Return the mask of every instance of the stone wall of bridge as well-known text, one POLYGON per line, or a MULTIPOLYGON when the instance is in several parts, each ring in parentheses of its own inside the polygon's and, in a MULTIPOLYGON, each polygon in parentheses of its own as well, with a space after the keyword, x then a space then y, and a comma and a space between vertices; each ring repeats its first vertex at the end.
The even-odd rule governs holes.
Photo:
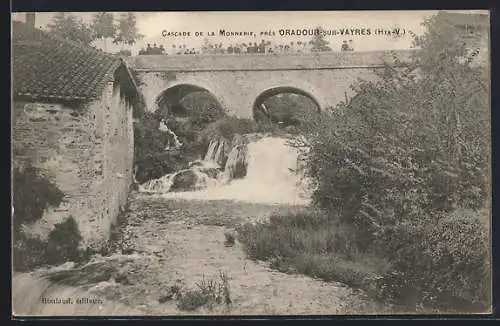
POLYGON ((355 69, 274 71, 233 71, 189 72, 171 72, 167 73, 157 72, 141 72, 139 76, 143 84, 140 87, 145 97, 149 110, 155 110, 157 99, 164 90, 179 85, 192 85, 201 87, 207 90, 230 112, 240 117, 253 118, 253 106, 258 96, 269 89, 284 87, 292 87, 305 92, 318 103, 321 109, 334 106, 353 94, 351 87, 358 79, 373 80, 375 76, 374 68, 358 68, 355 69))
POLYGON ((322 109, 334 106, 354 94, 351 87, 358 79, 372 80, 376 78, 375 69, 381 69, 386 62, 394 63, 395 55, 401 63, 407 61, 414 51, 380 51, 376 52, 335 52, 324 54, 298 54, 277 56, 257 54, 223 55, 197 55, 167 56, 147 55, 127 58, 128 66, 137 72, 140 80, 140 86, 149 110, 156 110, 156 101, 163 91, 178 85, 192 85, 206 89, 229 111, 238 116, 249 118, 253 117, 253 106, 258 96, 267 90, 280 87, 295 88, 308 94, 322 109))
POLYGON ((134 70, 155 71, 197 71, 246 70, 279 70, 330 69, 344 67, 370 67, 379 66, 386 62, 392 62, 395 54, 402 63, 408 60, 415 50, 399 50, 395 51, 373 51, 351 52, 330 52, 299 54, 284 54, 280 55, 266 54, 223 54, 211 55, 207 54, 191 55, 143 55, 126 58, 127 65, 134 70))

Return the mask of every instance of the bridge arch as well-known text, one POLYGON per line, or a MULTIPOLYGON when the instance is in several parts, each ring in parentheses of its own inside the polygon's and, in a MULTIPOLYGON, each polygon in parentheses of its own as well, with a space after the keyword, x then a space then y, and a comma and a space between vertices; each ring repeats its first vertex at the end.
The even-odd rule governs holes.
POLYGON ((320 79, 317 80, 309 78, 300 78, 300 75, 285 73, 278 74, 270 74, 268 78, 262 78, 253 86, 254 92, 252 95, 251 104, 252 109, 256 99, 263 95, 278 91, 278 93, 283 93, 283 90, 289 90, 293 93, 300 94, 310 98, 317 104, 320 110, 324 109, 328 106, 327 102, 328 94, 323 93, 324 87, 322 87, 320 79))
POLYGON ((311 113, 318 113, 321 111, 322 107, 317 98, 309 92, 297 87, 291 86, 278 86, 269 88, 260 93, 255 99, 252 106, 253 117, 255 120, 266 119, 278 119, 278 115, 284 118, 284 114, 288 116, 288 118, 297 121, 305 118, 311 113), (274 107, 278 104, 273 99, 282 97, 283 95, 287 95, 288 97, 282 105, 290 105, 292 99, 289 95, 293 95, 303 97, 294 101, 296 107, 274 107))
POLYGON ((223 109, 223 105, 221 99, 210 89, 206 87, 200 86, 198 84, 182 82, 179 82, 174 84, 169 85, 158 94, 155 98, 155 103, 156 107, 168 110, 169 113, 176 115, 180 117, 185 116, 186 112, 184 107, 182 107, 181 102, 186 96, 195 92, 205 93, 207 95, 208 101, 207 105, 215 105, 223 109))

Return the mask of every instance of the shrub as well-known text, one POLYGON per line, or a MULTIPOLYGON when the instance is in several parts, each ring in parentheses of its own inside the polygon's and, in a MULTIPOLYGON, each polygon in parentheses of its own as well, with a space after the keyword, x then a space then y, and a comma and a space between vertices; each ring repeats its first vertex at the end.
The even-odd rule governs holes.
POLYGON ((255 132, 256 128, 256 123, 250 119, 240 118, 233 116, 228 116, 214 122, 206 127, 200 134, 199 137, 200 140, 209 140, 217 138, 222 137, 226 139, 232 139, 235 134, 246 134, 255 132))
POLYGON ((13 172, 13 197, 14 211, 13 224, 14 234, 17 235, 20 230, 21 225, 27 223, 31 223, 41 218, 45 209, 51 206, 58 206, 64 197, 64 193, 58 189, 56 185, 42 176, 39 170, 28 163, 26 167, 22 168, 16 168, 13 172))
POLYGON ((309 97, 292 93, 281 93, 281 94, 270 97, 263 103, 269 111, 269 117, 259 110, 254 113, 254 117, 256 121, 265 123, 269 120, 275 123, 282 122, 284 126, 298 125, 307 120, 308 118, 317 114, 319 109, 316 103, 309 97))
POLYGON ((81 238, 77 225, 74 219, 70 217, 63 222, 55 225, 53 230, 49 234, 47 240, 32 237, 25 234, 22 227, 33 223, 42 218, 44 211, 50 206, 58 207, 65 195, 57 186, 43 176, 39 170, 28 163, 25 168, 15 168, 13 175, 14 216, 13 221, 13 261, 14 269, 23 271, 47 264, 58 264, 66 261, 79 259, 81 254, 78 248, 81 238))
POLYGON ((181 106, 185 108, 191 128, 197 130, 201 130, 209 124, 214 122, 226 116, 226 112, 219 102, 208 92, 193 92, 188 94, 181 99, 181 106))
POLYGON ((169 128, 178 136, 179 140, 183 145, 182 149, 177 151, 165 151, 166 143, 166 135, 162 132, 158 130, 159 126, 159 114, 150 113, 146 113, 135 123, 134 134, 135 141, 134 143, 135 149, 134 153, 135 159, 135 164, 137 168, 136 175, 136 180, 141 183, 153 179, 161 177, 166 174, 181 170, 187 166, 189 162, 198 158, 205 149, 196 140, 197 131, 191 130, 188 123, 177 122, 174 118, 168 121, 169 128))
POLYGON ((75 219, 71 216, 63 222, 56 224, 53 230, 49 233, 46 252, 46 262, 49 264, 59 264, 68 261, 76 261, 80 258, 81 254, 79 247, 82 238, 75 219))
POLYGON ((392 272, 380 280, 381 294, 394 298, 401 302, 414 305, 420 304, 437 307, 449 311, 453 309, 486 311, 491 301, 491 280, 489 258, 489 233, 480 214, 488 215, 488 212, 477 212, 469 210, 458 210, 438 218, 434 224, 414 222, 409 225, 398 225, 393 231, 394 237, 381 240, 391 246, 398 244, 391 254, 390 259, 394 268, 392 272))
POLYGON ((268 224, 245 224, 238 229, 238 240, 242 243, 246 253, 251 259, 271 261, 271 266, 285 272, 290 272, 294 271, 329 281, 339 281, 354 286, 367 288, 375 276, 384 274, 389 267, 386 259, 380 257, 372 258, 359 252, 356 247, 356 232, 352 229, 339 224, 336 216, 329 216, 319 211, 312 211, 305 209, 271 216, 268 224))
MULTIPOLYGON (((422 48, 403 69, 395 69, 388 64, 381 72, 377 81, 358 81, 353 87, 356 96, 304 124, 305 139, 295 146, 306 148, 304 154, 307 159, 307 172, 317 186, 313 196, 314 203, 327 212, 338 216, 338 223, 352 231, 351 246, 346 250, 379 256, 390 261, 391 269, 381 280, 375 291, 413 305, 423 304, 449 310, 476 307, 487 307, 490 301, 487 222, 482 210, 490 204, 490 110, 488 101, 487 68, 472 66, 460 59, 466 52, 454 29, 439 15, 424 22, 429 32, 414 42, 422 48)), ((254 237, 269 237, 269 248, 252 245, 251 249, 256 252, 295 252, 310 248, 297 241, 276 245, 270 243, 273 236, 286 239, 288 231, 277 228, 271 235, 262 231, 254 237)), ((333 233, 327 236, 333 238, 337 235, 333 233)), ((296 234, 308 229, 303 227, 296 234)))
POLYGON ((49 234, 47 240, 42 240, 38 238, 33 238, 20 232, 18 238, 14 243, 13 258, 14 270, 25 271, 30 270, 37 267, 45 265, 57 265, 69 261, 78 261, 86 258, 83 251, 78 247, 82 238, 79 231, 76 223, 72 216, 63 222, 56 224, 53 229, 49 234))
POLYGON ((197 289, 195 290, 190 290, 180 295, 177 307, 182 310, 192 311, 204 306, 206 306, 210 309, 213 309, 214 305, 219 304, 223 304, 230 305, 232 301, 230 295, 229 284, 227 274, 224 272, 219 272, 218 278, 206 279, 203 276, 202 282, 196 283, 197 289))

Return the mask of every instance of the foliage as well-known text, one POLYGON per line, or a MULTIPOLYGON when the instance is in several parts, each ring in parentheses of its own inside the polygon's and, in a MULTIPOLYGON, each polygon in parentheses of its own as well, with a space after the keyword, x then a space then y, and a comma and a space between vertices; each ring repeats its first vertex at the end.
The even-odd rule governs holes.
POLYGON ((58 264, 69 261, 75 261, 79 259, 81 252, 79 249, 79 245, 82 238, 75 219, 71 216, 63 222, 56 224, 53 229, 49 234, 46 250, 46 262, 49 264, 58 264))
POLYGON ((356 240, 357 234, 353 228, 339 223, 337 218, 330 216, 320 211, 303 209, 288 213, 272 215, 268 224, 246 224, 238 228, 238 240, 243 244, 246 254, 252 259, 267 260, 271 261, 271 266, 283 272, 297 272, 329 281, 339 281, 350 285, 367 289, 375 277, 384 273, 390 267, 385 259, 374 258, 370 255, 358 253, 356 246, 356 240))
POLYGON ((95 39, 100 39, 113 38, 116 33, 116 27, 114 24, 114 18, 112 13, 106 12, 102 12, 94 14, 92 22, 91 27, 94 33, 95 39))
POLYGON ((456 309, 463 311, 486 311, 491 300, 491 267, 489 260, 490 237, 484 221, 489 219, 489 211, 459 210, 436 217, 434 222, 416 220, 401 224, 389 229, 384 232, 384 236, 378 238, 379 246, 387 248, 387 255, 391 255, 393 271, 378 280, 379 296, 389 297, 407 305, 423 305, 436 307, 445 311, 456 309))
POLYGON ((165 151, 165 147, 167 143, 167 135, 159 130, 159 117, 153 113, 145 112, 134 125, 134 143, 135 149, 134 153, 135 159, 134 161, 137 168, 136 178, 138 182, 144 182, 179 170, 185 168, 190 160, 194 160, 197 156, 198 148, 189 146, 189 142, 185 136, 179 129, 179 126, 174 125, 178 129, 172 128, 173 124, 169 121, 169 126, 179 137, 180 141, 184 144, 182 152, 178 151, 165 151))
POLYGON ((285 126, 289 126, 291 125, 298 126, 305 121, 311 118, 311 116, 316 115, 319 111, 317 104, 309 97, 292 93, 285 93, 273 96, 272 96, 264 101, 263 103, 269 112, 269 116, 264 115, 258 111, 255 115, 255 120, 259 122, 264 122, 269 120, 274 123, 278 123, 280 122, 285 126))
MULTIPOLYGON (((323 230, 341 227, 351 230, 347 250, 324 244, 318 247, 337 256, 352 253, 370 254, 380 259, 386 259, 391 269, 380 278, 374 289, 380 296, 416 306, 423 305, 446 310, 487 309, 491 296, 488 256, 489 238, 486 208, 490 203, 490 130, 488 74, 485 67, 470 65, 465 47, 455 36, 453 27, 448 25, 442 13, 424 22, 428 32, 414 41, 421 49, 404 68, 397 69, 388 64, 380 73, 377 81, 359 80, 353 87, 356 95, 330 112, 324 113, 304 124, 305 138, 295 145, 305 149, 304 154, 307 158, 307 172, 317 186, 313 196, 314 203, 335 219, 337 224, 323 230)), ((309 228, 282 227, 270 232, 259 230, 253 239, 264 246, 246 250, 266 251, 275 255, 296 255, 303 251, 314 252, 313 247, 285 239, 289 237, 308 238, 299 234, 309 228), (280 238, 279 245, 258 237, 280 238)), ((310 237, 333 240, 338 235, 333 234, 322 237, 319 231, 310 237)))
POLYGON ((28 271, 44 265, 56 265, 71 261, 79 261, 86 258, 83 252, 79 247, 80 242, 82 238, 79 231, 76 223, 72 216, 64 221, 55 225, 53 230, 50 232, 47 240, 43 240, 39 238, 31 237, 20 232, 18 238, 15 240, 13 250, 13 266, 16 271, 28 271))
POLYGON ((48 25, 49 31, 63 38, 69 39, 78 43, 86 45, 90 45, 94 41, 95 37, 94 33, 91 27, 80 19, 70 13, 58 12, 53 18, 51 23, 48 25))
POLYGON ((29 164, 23 168, 16 168, 13 172, 13 200, 14 210, 13 225, 14 235, 18 235, 22 224, 27 224, 32 223, 38 220, 42 217, 44 210, 51 206, 59 206, 65 194, 54 184, 42 176, 39 170, 29 164))
POLYGON ((138 32, 135 14, 130 12, 126 13, 122 13, 118 20, 117 28, 117 32, 113 41, 113 43, 120 44, 132 45, 136 43, 136 41, 143 38, 143 35, 138 32))
POLYGON ((205 128, 199 135, 199 140, 205 140, 209 141, 213 139, 221 137, 227 139, 232 139, 235 134, 247 134, 252 133, 256 131, 256 124, 252 119, 239 118, 235 116, 227 116, 212 123, 205 128))
POLYGON ((324 29, 322 27, 318 27, 315 29, 319 31, 319 33, 315 35, 314 35, 312 39, 308 42, 311 46, 312 44, 311 51, 316 52, 320 52, 329 51, 333 50, 329 47, 329 42, 326 40, 324 35, 322 32, 324 29))
POLYGON ((18 167, 13 172, 13 193, 14 205, 13 228, 13 264, 15 270, 25 271, 46 264, 58 264, 70 260, 77 260, 82 255, 78 248, 81 238, 77 225, 74 219, 70 217, 63 222, 55 225, 53 230, 48 234, 48 240, 43 240, 23 233, 23 227, 31 224, 42 218, 44 211, 50 206, 57 207, 62 201, 64 194, 57 186, 45 178, 40 171, 29 163, 24 168, 18 167))
POLYGON ((209 124, 225 116, 226 114, 224 109, 218 101, 208 92, 192 92, 183 97, 180 102, 180 105, 186 110, 190 125, 191 128, 195 130, 201 130, 209 124))
POLYGON ((196 284, 198 289, 194 290, 190 290, 184 293, 181 293, 177 306, 181 310, 192 311, 204 306, 207 306, 210 310, 217 304, 223 304, 230 305, 231 301, 228 278, 226 273, 220 271, 217 278, 210 279, 206 279, 203 277, 202 281, 196 284))

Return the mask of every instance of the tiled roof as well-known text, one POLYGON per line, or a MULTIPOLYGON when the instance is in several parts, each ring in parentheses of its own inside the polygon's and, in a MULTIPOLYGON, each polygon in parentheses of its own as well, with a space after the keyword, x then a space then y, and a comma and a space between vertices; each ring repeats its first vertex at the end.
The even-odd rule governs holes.
POLYGON ((85 100, 98 98, 107 82, 113 80, 114 73, 121 63, 120 59, 103 53, 98 50, 64 39, 53 36, 41 30, 33 28, 22 22, 13 22, 12 38, 13 85, 14 96, 28 96, 34 98, 54 98, 72 100, 85 100))

